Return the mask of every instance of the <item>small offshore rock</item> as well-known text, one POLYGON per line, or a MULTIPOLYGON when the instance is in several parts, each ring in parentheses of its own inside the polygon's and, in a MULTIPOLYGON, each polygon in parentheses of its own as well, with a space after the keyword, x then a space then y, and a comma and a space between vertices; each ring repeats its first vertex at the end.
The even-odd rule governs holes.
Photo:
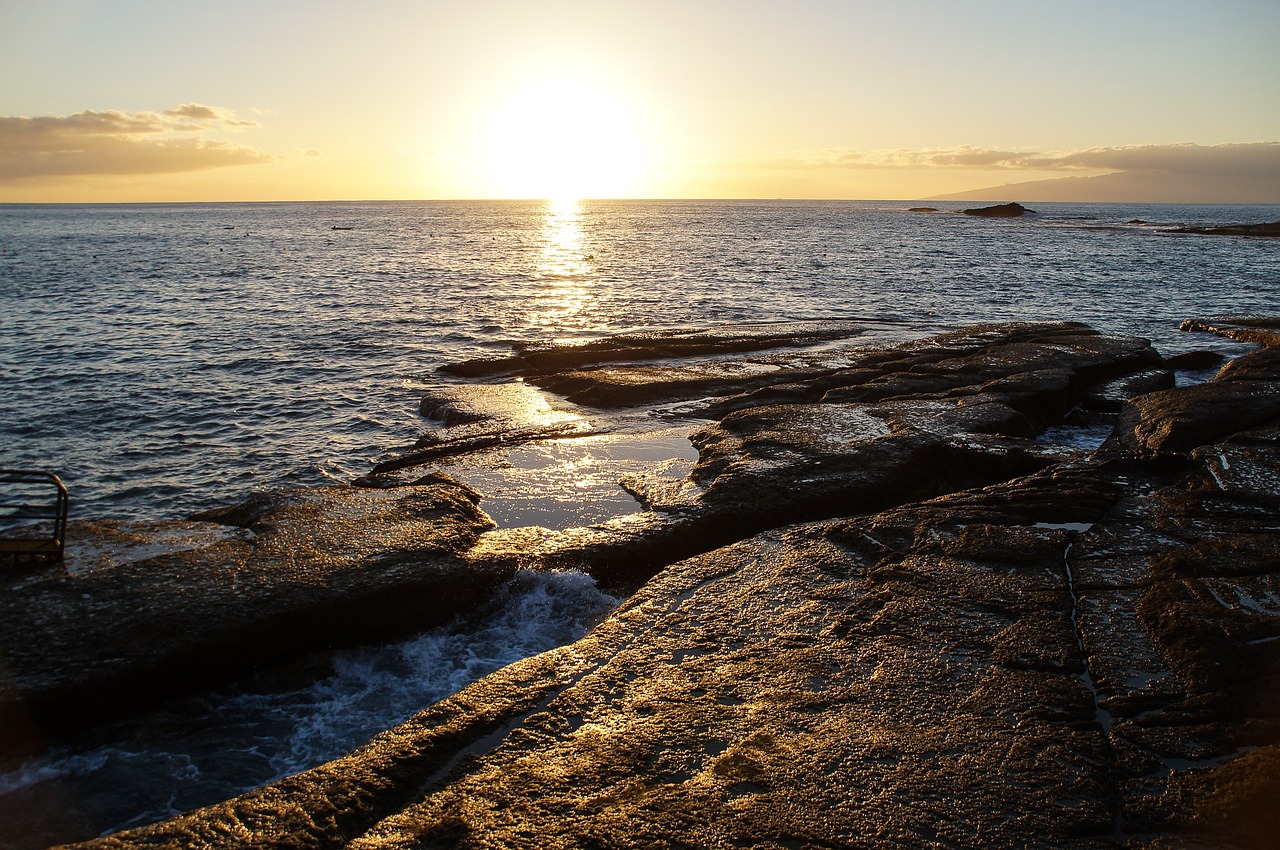
POLYGON ((1035 212, 1018 203, 1014 202, 981 208, 972 208, 963 210, 964 214, 973 216, 986 217, 1016 217, 1035 212))

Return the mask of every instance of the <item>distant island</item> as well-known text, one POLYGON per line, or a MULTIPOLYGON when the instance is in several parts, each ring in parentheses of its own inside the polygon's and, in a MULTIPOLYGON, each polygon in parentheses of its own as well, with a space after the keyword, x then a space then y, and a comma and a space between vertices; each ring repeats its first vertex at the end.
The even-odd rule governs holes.
POLYGON ((955 193, 935 195, 922 200, 994 201, 1015 196, 1029 203, 1044 202, 1104 203, 1280 204, 1275 182, 1250 180, 1219 175, 1174 175, 1166 173, 1132 171, 1088 177, 1070 177, 1013 183, 955 193))

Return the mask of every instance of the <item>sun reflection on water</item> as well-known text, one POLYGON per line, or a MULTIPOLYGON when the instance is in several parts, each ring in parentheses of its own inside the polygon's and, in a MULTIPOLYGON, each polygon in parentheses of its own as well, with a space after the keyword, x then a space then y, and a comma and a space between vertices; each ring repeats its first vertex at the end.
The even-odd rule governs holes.
POLYGON ((543 228, 543 244, 533 276, 534 281, 542 284, 536 307, 529 316, 530 323, 555 331, 563 327, 587 306, 591 288, 590 276, 595 272, 594 257, 587 245, 583 232, 581 203, 575 199, 556 199, 548 202, 543 228))

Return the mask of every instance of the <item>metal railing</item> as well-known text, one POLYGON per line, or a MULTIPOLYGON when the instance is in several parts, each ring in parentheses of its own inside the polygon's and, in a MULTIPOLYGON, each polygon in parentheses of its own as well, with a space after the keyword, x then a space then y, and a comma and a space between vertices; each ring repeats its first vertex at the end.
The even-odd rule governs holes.
POLYGON ((61 561, 64 550, 69 500, 66 487, 56 474, 44 471, 0 469, 0 564, 6 558, 15 563, 20 559, 44 559, 61 561))

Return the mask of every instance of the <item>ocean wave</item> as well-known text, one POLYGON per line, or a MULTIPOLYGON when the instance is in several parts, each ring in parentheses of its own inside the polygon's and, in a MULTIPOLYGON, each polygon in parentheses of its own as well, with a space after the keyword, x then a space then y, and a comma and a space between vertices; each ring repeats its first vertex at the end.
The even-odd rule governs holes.
POLYGON ((0 825, 0 846, 44 847, 42 812, 51 824, 84 822, 87 836, 156 820, 228 798, 337 757, 480 678, 518 660, 572 642, 588 631, 621 601, 599 590, 591 577, 576 571, 544 572, 520 570, 484 611, 395 644, 340 653, 331 659, 329 672, 302 688, 242 690, 186 700, 131 723, 99 731, 96 741, 60 747, 42 756, 0 768, 0 825), (24 835, 11 831, 24 824, 35 832, 24 835))

